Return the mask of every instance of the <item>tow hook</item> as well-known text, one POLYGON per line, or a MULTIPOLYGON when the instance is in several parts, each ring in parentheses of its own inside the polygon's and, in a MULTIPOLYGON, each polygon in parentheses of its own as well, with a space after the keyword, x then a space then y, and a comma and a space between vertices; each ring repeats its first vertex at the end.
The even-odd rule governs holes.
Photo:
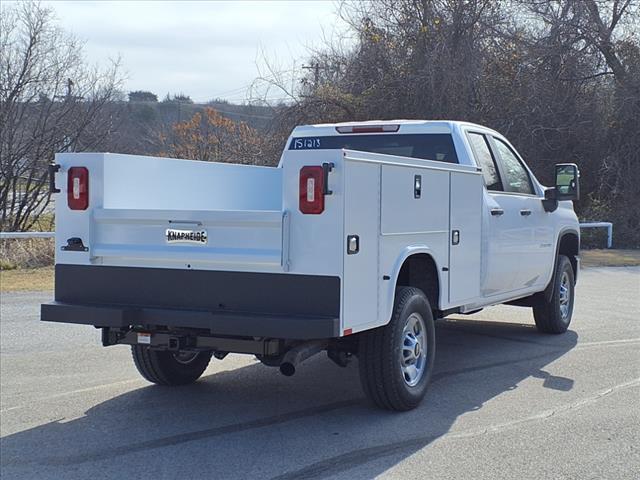
POLYGON ((187 342, 185 338, 183 337, 174 336, 170 336, 168 339, 167 344, 167 349, 171 351, 178 351, 182 350, 187 346, 187 342))

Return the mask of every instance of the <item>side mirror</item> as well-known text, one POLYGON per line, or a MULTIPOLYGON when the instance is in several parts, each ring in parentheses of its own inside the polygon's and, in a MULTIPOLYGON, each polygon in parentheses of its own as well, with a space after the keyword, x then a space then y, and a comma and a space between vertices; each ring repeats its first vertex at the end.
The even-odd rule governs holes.
POLYGON ((555 187, 547 188, 544 192, 544 198, 542 202, 544 210, 549 213, 554 212, 558 207, 557 191, 555 187))
POLYGON ((556 164, 555 169, 555 184, 556 198, 558 201, 565 200, 578 200, 580 195, 579 182, 579 171, 576 164, 570 164, 556 164))

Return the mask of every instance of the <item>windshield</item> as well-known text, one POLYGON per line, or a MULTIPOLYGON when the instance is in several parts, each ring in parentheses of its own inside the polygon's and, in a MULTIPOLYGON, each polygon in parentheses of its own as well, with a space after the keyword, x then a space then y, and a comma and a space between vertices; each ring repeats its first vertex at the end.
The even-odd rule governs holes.
POLYGON ((458 160, 452 138, 450 134, 383 134, 359 135, 340 135, 316 137, 297 137, 292 139, 289 146, 289 150, 348 149, 369 152, 417 158, 458 164, 458 160))

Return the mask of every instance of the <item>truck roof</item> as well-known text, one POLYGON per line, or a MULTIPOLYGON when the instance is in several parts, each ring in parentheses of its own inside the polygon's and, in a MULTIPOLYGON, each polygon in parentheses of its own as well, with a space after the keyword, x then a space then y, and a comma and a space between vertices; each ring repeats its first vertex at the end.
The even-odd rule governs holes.
POLYGON ((376 120, 306 125, 297 126, 293 131, 291 137, 324 136, 335 136, 340 135, 335 127, 362 126, 368 126, 399 125, 398 131, 384 132, 380 132, 380 134, 393 134, 440 133, 451 133, 456 127, 463 126, 473 126, 487 130, 491 130, 486 127, 468 122, 447 120, 416 120, 398 119, 394 120, 376 120))

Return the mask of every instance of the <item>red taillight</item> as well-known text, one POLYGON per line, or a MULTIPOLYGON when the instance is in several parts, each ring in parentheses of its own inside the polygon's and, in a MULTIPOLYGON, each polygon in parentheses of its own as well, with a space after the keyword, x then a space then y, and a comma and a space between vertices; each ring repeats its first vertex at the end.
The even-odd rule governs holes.
POLYGON ((388 125, 372 125, 350 126, 340 126, 336 127, 336 131, 341 134, 348 133, 373 133, 394 132, 398 132, 400 125, 386 124, 388 125))
POLYGON ((300 170, 299 185, 299 208, 302 213, 307 214, 321 214, 324 210, 324 175, 322 166, 305 166, 300 170))
POLYGON ((68 176, 67 195, 69 208, 73 210, 83 210, 87 209, 89 201, 89 178, 88 169, 84 167, 71 167, 68 171, 68 176))

